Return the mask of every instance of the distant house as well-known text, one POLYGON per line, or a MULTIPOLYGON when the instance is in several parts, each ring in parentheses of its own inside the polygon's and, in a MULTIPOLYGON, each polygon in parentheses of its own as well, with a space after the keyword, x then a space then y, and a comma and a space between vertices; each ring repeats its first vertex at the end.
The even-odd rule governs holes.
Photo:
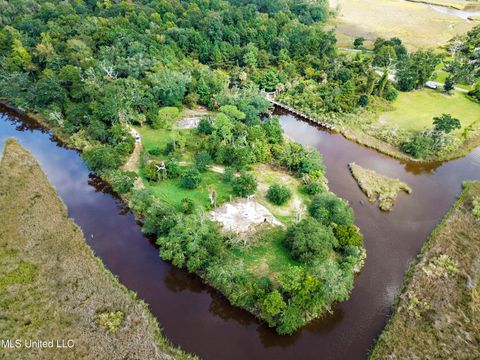
POLYGON ((437 89, 438 87, 438 83, 432 81, 428 81, 425 83, 426 87, 427 87, 431 89, 437 89))

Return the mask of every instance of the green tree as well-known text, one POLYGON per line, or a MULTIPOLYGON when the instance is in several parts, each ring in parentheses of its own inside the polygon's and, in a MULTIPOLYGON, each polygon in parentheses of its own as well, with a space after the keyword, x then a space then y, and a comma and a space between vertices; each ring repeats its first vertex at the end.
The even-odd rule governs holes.
POLYGON ((348 202, 335 196, 333 193, 322 193, 314 197, 310 206, 309 209, 311 215, 323 224, 328 226, 333 223, 340 225, 349 225, 354 223, 354 216, 353 209, 349 206, 348 202))
POLYGON ((152 86, 152 90, 155 97, 160 103, 163 106, 179 106, 183 102, 190 79, 189 76, 177 71, 165 70, 155 73, 149 77, 149 81, 152 86))
POLYGON ((195 157, 195 165, 198 170, 202 172, 206 171, 208 166, 212 163, 212 159, 210 155, 207 151, 203 150, 202 149, 195 157))
POLYGON ((117 153, 109 146, 105 145, 101 145, 88 148, 83 152, 82 156, 86 162, 89 169, 93 171, 100 172, 107 170, 112 170, 118 168, 121 164, 121 160, 117 153))
POLYGON ((180 181, 181 187, 185 188, 186 189, 194 189, 198 187, 200 185, 201 181, 201 177, 199 171, 195 168, 192 168, 185 170, 180 177, 180 181))
POLYGON ((442 114, 442 115, 438 117, 434 117, 433 122, 435 131, 439 131, 445 133, 449 133, 456 129, 460 129, 461 127, 461 123, 459 119, 454 118, 449 114, 442 114))
POLYGON ((337 245, 337 241, 330 229, 320 223, 313 218, 308 217, 295 224, 288 228, 285 237, 284 243, 294 259, 304 262, 308 262, 314 259, 323 260, 329 256, 333 249, 333 247, 337 245))
POLYGON ((233 178, 233 190, 235 194, 241 197, 246 197, 250 195, 254 194, 257 188, 257 184, 255 179, 253 175, 247 173, 243 173, 238 177, 233 178))
POLYGON ((353 45, 355 49, 357 49, 363 46, 365 39, 362 37, 356 37, 354 40, 353 45))
POLYGON ((269 201, 277 205, 282 205, 286 203, 291 197, 291 191, 286 187, 282 185, 277 184, 273 184, 268 190, 266 196, 269 201))
POLYGON ((454 82, 452 77, 451 76, 447 76, 447 77, 444 84, 443 89, 445 93, 450 94, 451 92, 454 88, 454 82))

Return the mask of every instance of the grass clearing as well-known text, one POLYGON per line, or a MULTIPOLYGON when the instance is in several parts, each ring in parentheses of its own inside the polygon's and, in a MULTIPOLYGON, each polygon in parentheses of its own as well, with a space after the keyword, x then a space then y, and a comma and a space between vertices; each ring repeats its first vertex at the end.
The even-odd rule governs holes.
POLYGON ((480 349, 478 345, 480 329, 480 219, 473 214, 474 202, 480 198, 480 182, 467 182, 459 199, 428 239, 416 261, 410 266, 402 291, 396 302, 392 317, 377 342, 369 359, 458 359, 467 358, 476 359, 480 358, 480 349))
POLYGON ((403 191, 409 194, 413 191, 407 184, 397 179, 392 179, 383 175, 379 174, 372 170, 366 169, 354 163, 350 163, 349 167, 352 174, 359 186, 366 195, 371 203, 378 201, 380 209, 384 211, 390 211, 394 204, 399 192, 403 191))
MULTIPOLYGON (((410 131, 420 131, 428 127, 432 127, 433 117, 439 116, 445 113, 451 115, 460 120, 463 128, 480 122, 480 103, 473 101, 466 95, 457 91, 452 92, 452 95, 447 95, 439 91, 428 89, 423 89, 410 92, 401 92, 398 97, 392 104, 393 110, 381 114, 379 119, 380 123, 410 131)), ((462 129, 455 131, 461 133, 462 129)))
POLYGON ((365 45, 370 46, 377 37, 389 38, 398 36, 410 50, 418 49, 424 47, 430 47, 437 48, 445 44, 456 35, 464 34, 473 28, 477 22, 469 22, 453 15, 437 12, 427 4, 409 2, 398 0, 330 0, 331 8, 340 10, 338 16, 332 20, 331 24, 336 30, 339 47, 350 47, 355 37, 363 37, 367 40, 365 45))
POLYGON ((158 148, 163 153, 157 156, 149 154, 152 158, 160 160, 165 160, 169 157, 163 154, 166 147, 173 139, 175 134, 179 134, 184 138, 185 144, 184 152, 179 160, 185 163, 191 164, 194 160, 194 156, 197 152, 199 143, 197 134, 195 129, 181 129, 177 130, 161 129, 154 129, 148 126, 141 127, 134 127, 140 133, 143 145, 147 153, 152 150, 158 148))
POLYGON ((308 196, 301 191, 301 180, 292 176, 285 171, 280 169, 277 169, 267 165, 258 165, 254 167, 254 174, 258 184, 256 195, 257 201, 263 205, 279 220, 286 225, 290 225, 295 222, 302 213, 306 211, 305 203, 307 202, 308 196), (279 206, 271 203, 266 197, 268 189, 272 184, 278 184, 286 186, 291 191, 292 197, 286 204, 279 206))
POLYGON ((243 261, 247 269, 258 277, 265 276, 270 278, 270 280, 275 281, 278 274, 286 270, 291 265, 302 265, 292 259, 282 242, 284 237, 284 229, 277 227, 269 227, 259 230, 254 236, 255 240, 245 247, 239 247, 232 251, 239 261, 243 261))
POLYGON ((8 139, 0 165, 0 312, 0 339, 73 339, 76 345, 71 349, 43 348, 30 349, 25 347, 2 350, 2 358, 25 359, 121 359, 129 358, 147 359, 186 359, 191 357, 172 347, 161 334, 157 323, 144 303, 136 299, 135 294, 127 289, 108 271, 86 243, 81 230, 68 216, 65 206, 59 198, 35 159, 14 140, 8 139))
POLYGON ((209 193, 210 189, 214 189, 217 194, 217 206, 233 199, 232 188, 231 184, 226 183, 222 181, 223 175, 212 171, 205 171, 207 172, 201 173, 202 181, 198 188, 190 190, 190 189, 181 188, 179 179, 167 179, 154 183, 144 180, 145 185, 162 201, 169 204, 179 210, 181 210, 181 200, 184 198, 189 198, 193 200, 196 206, 206 209, 210 207, 209 193))

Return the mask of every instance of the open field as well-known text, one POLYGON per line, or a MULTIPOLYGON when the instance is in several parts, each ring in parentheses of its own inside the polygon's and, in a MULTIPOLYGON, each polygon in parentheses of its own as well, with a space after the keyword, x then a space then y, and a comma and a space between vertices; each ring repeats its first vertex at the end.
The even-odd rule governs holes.
POLYGON ((397 179, 393 179, 377 173, 375 171, 364 168, 354 163, 350 163, 349 167, 352 174, 359 186, 366 195, 370 202, 376 202, 378 201, 380 209, 384 211, 389 211, 394 205, 396 199, 399 192, 403 191, 409 194, 413 191, 407 184, 397 179))
POLYGON ((469 22, 456 16, 441 13, 425 4, 409 2, 398 0, 330 0, 331 8, 339 9, 339 13, 332 23, 335 28, 339 47, 351 47, 354 38, 361 36, 367 40, 366 45, 370 44, 378 37, 390 38, 399 37, 410 50, 425 47, 438 47, 444 45, 455 35, 464 34, 475 26, 476 22, 469 22))
POLYGON ((475 201, 480 201, 480 182, 475 182, 464 183, 464 190, 457 202, 430 236, 417 259, 411 266, 407 274, 404 286, 394 308, 393 315, 371 354, 371 359, 461 359, 465 358, 476 359, 480 358, 480 348, 478 344, 480 329, 480 220, 473 212, 475 201))
POLYGON ((285 171, 280 169, 277 169, 267 165, 257 165, 254 169, 255 176, 258 182, 258 186, 255 199, 271 211, 274 216, 285 224, 290 225, 298 220, 305 211, 306 213, 306 204, 309 197, 301 191, 301 180, 292 176, 285 171), (291 199, 285 204, 280 206, 271 203, 266 197, 267 192, 269 187, 275 184, 280 184, 286 187, 291 191, 292 195, 291 199))
POLYGON ((276 282, 278 274, 287 271, 289 266, 297 266, 301 265, 291 257, 288 251, 282 243, 284 235, 284 231, 278 227, 260 229, 253 238, 254 242, 245 247, 239 247, 233 251, 235 258, 239 261, 243 262, 248 271, 259 277, 267 277, 276 282))
MULTIPOLYGON (((432 126, 433 117, 447 113, 460 120, 463 128, 467 127, 475 123, 480 123, 480 103, 470 100, 467 95, 458 91, 453 91, 451 96, 438 91, 427 89, 422 89, 411 92, 401 92, 398 98, 391 104, 394 110, 382 113, 379 120, 382 124, 400 128, 409 131, 419 131, 432 126)), ((462 128, 456 131, 462 133, 462 128)))
POLYGON ((23 348, 2 350, 2 359, 108 359, 143 358, 156 359, 191 358, 174 348, 162 337, 157 322, 149 312, 145 304, 135 298, 135 294, 126 289, 103 265, 86 243, 81 231, 68 217, 66 209, 33 157, 14 140, 8 140, 0 166, 0 315, 2 319, 0 330, 0 339, 15 339, 74 340, 73 349, 42 348, 30 349, 23 348))
POLYGON ((231 184, 222 181, 222 174, 211 171, 207 171, 201 174, 202 181, 198 188, 190 190, 190 189, 181 188, 179 179, 168 179, 162 180, 156 183, 149 183, 145 178, 144 182, 147 188, 151 190, 153 194, 164 202, 169 204, 179 210, 181 210, 181 200, 185 198, 189 198, 194 201, 196 206, 203 209, 208 208, 210 204, 209 195, 209 190, 214 189, 217 194, 217 205, 220 205, 235 197, 232 194, 232 188, 231 184))

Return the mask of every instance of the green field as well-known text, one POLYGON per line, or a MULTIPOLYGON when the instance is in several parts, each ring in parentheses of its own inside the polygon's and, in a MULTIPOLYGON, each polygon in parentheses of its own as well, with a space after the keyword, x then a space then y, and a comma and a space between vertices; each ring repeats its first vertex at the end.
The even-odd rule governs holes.
POLYGON ((301 265, 291 257, 288 251, 282 243, 284 236, 284 230, 277 227, 275 228, 262 230, 255 235, 254 243, 246 247, 238 247, 232 251, 239 261, 243 261, 247 269, 259 277, 264 276, 268 277, 274 282, 278 273, 286 271, 290 265, 301 265))
POLYGON ((181 210, 181 200, 185 198, 189 198, 194 201, 195 205, 202 208, 208 208, 210 204, 209 197, 209 189, 215 189, 217 196, 217 205, 224 203, 235 197, 232 192, 232 186, 229 184, 222 181, 222 174, 216 173, 212 171, 207 171, 202 174, 202 182, 198 188, 192 190, 181 188, 179 179, 167 179, 155 183, 144 181, 146 185, 158 198, 179 210, 181 210))
MULTIPOLYGON (((159 148, 163 153, 168 143, 172 142, 173 134, 181 134, 185 140, 185 151, 180 160, 189 163, 193 162, 194 154, 198 151, 197 147, 199 143, 198 136, 194 130, 190 129, 175 130, 163 129, 154 129, 148 126, 134 128, 141 134, 143 146, 147 152, 155 148, 159 148)), ((159 160, 163 160, 167 159, 167 156, 161 155, 152 157, 159 160)))
POLYGON ((480 104, 471 100, 463 93, 455 91, 451 95, 447 95, 435 90, 425 89, 409 92, 402 92, 399 96, 392 104, 394 110, 382 113, 380 117, 380 123, 411 131, 418 131, 432 126, 433 117, 447 113, 460 120, 463 128, 480 121, 480 104))

